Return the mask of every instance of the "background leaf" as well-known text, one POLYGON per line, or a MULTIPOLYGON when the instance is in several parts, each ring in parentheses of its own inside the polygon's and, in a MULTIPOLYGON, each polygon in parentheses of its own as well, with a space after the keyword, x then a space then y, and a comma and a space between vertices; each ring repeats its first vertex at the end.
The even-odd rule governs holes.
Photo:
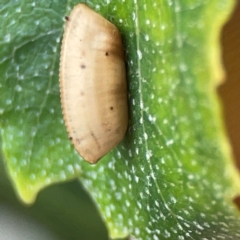
POLYGON ((239 192, 239 180, 230 162, 229 147, 224 135, 215 90, 216 85, 222 77, 222 71, 219 62, 219 51, 218 40, 221 27, 231 10, 234 2, 229 0, 195 1, 138 1, 86 2, 89 6, 95 9, 118 26, 123 37, 127 53, 130 117, 129 129, 123 142, 100 161, 97 165, 91 166, 78 156, 69 142, 63 123, 59 98, 58 73, 60 44, 63 31, 63 18, 77 2, 73 1, 51 1, 31 2, 26 0, 20 2, 10 1, 1 5, 0 20, 1 27, 0 72, 1 120, 3 147, 8 172, 21 199, 28 203, 33 202, 39 190, 50 184, 67 180, 80 176, 85 188, 90 191, 106 222, 111 236, 122 237, 132 234, 138 239, 189 239, 208 239, 221 237, 236 238, 240 237, 239 214, 229 202, 231 198, 239 192))
POLYGON ((0 231, 0 239, 11 239, 3 233, 8 232, 9 228, 4 220, 10 218, 12 224, 16 223, 18 229, 11 227, 11 231, 10 236, 16 235, 14 239, 27 239, 22 237, 23 232, 35 231, 35 234, 39 234, 33 238, 36 239, 41 239, 44 235, 43 231, 37 233, 36 226, 34 229, 34 224, 38 223, 42 228, 47 230, 47 232, 52 232, 52 236, 47 239, 53 239, 53 235, 57 239, 61 239, 82 240, 86 239, 97 240, 108 240, 107 232, 101 219, 89 196, 85 192, 81 185, 76 181, 50 187, 41 192, 33 206, 23 206, 16 197, 4 171, 2 157, 0 157, 0 231), (8 210, 12 210, 13 216, 9 216, 4 213, 3 209, 8 210), (13 219, 15 215, 18 219, 13 219), (29 225, 27 219, 31 224, 29 225))

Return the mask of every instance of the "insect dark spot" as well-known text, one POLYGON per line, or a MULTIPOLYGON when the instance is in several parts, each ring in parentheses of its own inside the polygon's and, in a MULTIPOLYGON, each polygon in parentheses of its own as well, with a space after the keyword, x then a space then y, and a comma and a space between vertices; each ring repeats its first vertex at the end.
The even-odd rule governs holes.
POLYGON ((68 16, 65 16, 65 20, 68 21, 70 20, 68 16))
POLYGON ((108 56, 109 54, 110 53, 106 52, 105 55, 108 56))
MULTIPOLYGON (((83 50, 80 52, 81 58, 85 56, 86 54, 87 53, 83 50)), ((82 41, 81 38, 80 41, 82 41)))
POLYGON ((82 64, 81 67, 83 69, 87 68, 86 67, 86 65, 82 64))
POLYGON ((93 132, 91 132, 91 136, 92 136, 99 150, 101 147, 99 143, 97 138, 93 132))
POLYGON ((110 109, 111 110, 115 109, 111 106, 110 109))
POLYGON ((69 140, 72 140, 74 138, 70 137, 69 136, 69 140))
POLYGON ((119 126, 120 127, 116 128, 115 133, 118 135, 120 132, 121 127, 119 126))
POLYGON ((109 124, 107 122, 103 122, 102 124, 103 126, 107 126, 109 124))

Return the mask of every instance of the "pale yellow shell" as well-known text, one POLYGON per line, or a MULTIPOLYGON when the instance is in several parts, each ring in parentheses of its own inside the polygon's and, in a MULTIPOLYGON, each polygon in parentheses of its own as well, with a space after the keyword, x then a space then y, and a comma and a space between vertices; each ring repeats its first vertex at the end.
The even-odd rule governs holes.
POLYGON ((84 4, 78 4, 73 10, 67 20, 62 46, 60 65, 60 86, 62 107, 65 123, 70 139, 81 156, 87 161, 91 163, 95 163, 121 141, 125 134, 127 128, 128 120, 126 73, 125 67, 123 46, 121 36, 118 30, 114 25, 92 10, 84 4))

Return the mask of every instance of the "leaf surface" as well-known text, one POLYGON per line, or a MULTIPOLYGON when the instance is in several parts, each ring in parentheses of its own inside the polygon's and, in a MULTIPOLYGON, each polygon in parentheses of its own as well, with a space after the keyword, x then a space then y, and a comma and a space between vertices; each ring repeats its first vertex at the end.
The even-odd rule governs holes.
POLYGON ((141 1, 92 1, 87 4, 115 24, 122 34, 126 50, 130 116, 128 132, 122 143, 108 154, 97 165, 90 165, 82 160, 75 151, 69 140, 65 129, 60 106, 58 77, 59 65, 59 56, 65 16, 69 14, 76 1, 42 1, 34 2, 25 0, 20 2, 12 1, 0 4, 0 45, 0 97, 0 120, 4 154, 8 171, 17 192, 22 200, 27 203, 33 202, 39 190, 51 184, 79 177, 94 199, 107 224, 111 238, 132 235, 139 239, 215 239, 223 237, 236 239, 240 237, 240 227, 239 214, 230 201, 239 191, 240 181, 232 165, 229 147, 223 129, 219 104, 216 95, 216 86, 224 75, 220 64, 219 39, 220 29, 230 13, 234 2, 228 0, 196 1, 141 1))

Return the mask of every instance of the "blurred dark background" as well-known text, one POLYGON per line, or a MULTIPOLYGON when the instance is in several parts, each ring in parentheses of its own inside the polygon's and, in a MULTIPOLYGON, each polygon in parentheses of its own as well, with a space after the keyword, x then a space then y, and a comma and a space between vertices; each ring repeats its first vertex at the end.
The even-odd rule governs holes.
MULTIPOLYGON (((232 148, 236 166, 240 171, 240 1, 236 1, 237 3, 235 10, 233 14, 228 22, 224 27, 222 33, 222 51, 223 63, 225 68, 226 74, 226 78, 224 83, 220 86, 218 90, 221 100, 222 100, 224 117, 227 132, 232 148)), ((236 197, 235 201, 238 205, 240 209, 240 197, 236 197)))

